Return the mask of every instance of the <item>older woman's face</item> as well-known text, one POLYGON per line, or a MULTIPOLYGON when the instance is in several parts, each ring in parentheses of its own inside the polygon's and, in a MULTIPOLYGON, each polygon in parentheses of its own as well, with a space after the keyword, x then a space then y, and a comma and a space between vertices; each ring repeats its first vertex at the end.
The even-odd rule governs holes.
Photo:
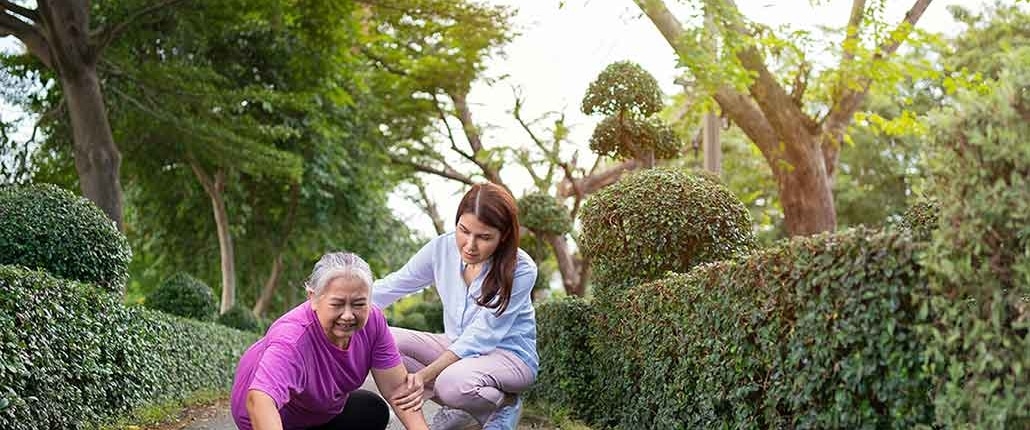
POLYGON ((370 310, 369 287, 362 281, 353 277, 338 277, 330 281, 319 295, 310 298, 312 306, 323 329, 330 341, 341 348, 348 348, 351 337, 366 324, 370 310))

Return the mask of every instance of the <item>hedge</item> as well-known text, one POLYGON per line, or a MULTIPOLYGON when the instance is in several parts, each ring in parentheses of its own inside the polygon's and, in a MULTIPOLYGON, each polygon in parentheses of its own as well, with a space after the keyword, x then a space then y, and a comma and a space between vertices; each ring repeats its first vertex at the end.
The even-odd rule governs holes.
POLYGON ((537 347, 542 358, 536 384, 530 394, 534 398, 543 399, 552 406, 580 416, 592 416, 594 407, 593 393, 595 389, 594 370, 588 343, 595 310, 591 302, 577 297, 567 297, 562 299, 541 304, 536 307, 536 317, 539 322, 537 347))
POLYGON ((125 416, 144 406, 184 398, 196 391, 213 389, 228 390, 237 360, 257 336, 215 325, 172 316, 140 307, 125 307, 113 296, 89 285, 56 278, 45 273, 0 265, 0 427, 21 429, 88 428, 125 416))
POLYGON ((121 293, 128 278, 128 264, 131 258, 131 253, 127 240, 104 213, 90 201, 51 184, 36 184, 23 186, 0 186, 0 264, 15 265, 44 270, 56 276, 95 284, 109 291, 121 293))
POLYGON ((603 304, 604 311, 541 312, 540 323, 542 364, 594 368, 593 384, 581 385, 567 374, 557 378, 542 369, 539 393, 548 401, 577 403, 579 398, 592 399, 594 406, 578 417, 599 426, 629 429, 720 428, 907 428, 932 422, 931 381, 923 369, 925 341, 915 331, 924 318, 920 311, 927 281, 915 259, 922 246, 904 233, 859 230, 792 240, 740 260, 706 264, 689 272, 639 285, 603 304), (589 327, 564 336, 590 332, 587 344, 554 333, 582 323, 582 313, 594 315, 589 327), (590 363, 572 361, 569 357, 580 357, 590 363))

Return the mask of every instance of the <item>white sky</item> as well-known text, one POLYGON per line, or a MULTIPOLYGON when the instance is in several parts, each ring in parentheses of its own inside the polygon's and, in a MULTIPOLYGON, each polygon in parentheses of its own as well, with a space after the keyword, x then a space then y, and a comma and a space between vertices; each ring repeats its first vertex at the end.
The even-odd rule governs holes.
MULTIPOLYGON (((587 117, 579 111, 579 105, 589 83, 610 63, 625 60, 636 62, 655 76, 667 96, 678 90, 673 81, 678 75, 674 53, 662 36, 631 0, 567 0, 562 8, 559 0, 488 0, 490 4, 504 5, 517 9, 515 24, 521 35, 505 48, 506 56, 491 61, 485 76, 491 77, 508 76, 505 80, 490 86, 481 82, 473 87, 469 97, 474 120, 481 126, 491 126, 485 133, 484 145, 488 147, 530 145, 529 139, 509 113, 513 105, 512 85, 519 87, 526 100, 523 118, 534 119, 549 111, 565 112, 567 125, 573 126, 570 142, 580 148, 581 160, 589 153, 588 142, 593 127, 600 118, 587 117)), ((788 24, 794 28, 812 30, 817 26, 841 27, 847 23, 851 0, 822 0, 819 7, 811 7, 812 0, 737 0, 737 4, 748 18, 775 27, 788 24)), ((962 27, 952 20, 946 8, 949 4, 961 4, 973 10, 981 10, 986 2, 979 0, 937 0, 932 2, 918 23, 917 28, 954 35, 962 27)), ((454 183, 427 177, 431 192, 448 227, 464 186, 454 183)), ((391 206, 399 217, 427 237, 434 233, 430 220, 403 197, 403 187, 391 197, 391 206)), ((502 176, 518 197, 532 184, 517 165, 501 170, 502 176)), ((912 0, 888 0, 888 22, 898 23, 912 4, 912 0)), ((681 0, 666 0, 683 21, 688 12, 681 0)))

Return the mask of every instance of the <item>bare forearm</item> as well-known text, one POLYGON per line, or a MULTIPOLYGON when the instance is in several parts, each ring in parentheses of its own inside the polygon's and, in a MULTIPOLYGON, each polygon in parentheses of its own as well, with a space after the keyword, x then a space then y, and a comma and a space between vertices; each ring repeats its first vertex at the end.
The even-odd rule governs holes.
POLYGON ((421 409, 413 409, 405 410, 399 407, 394 407, 392 408, 406 430, 429 430, 427 425, 421 409))
POLYGON ((450 350, 447 350, 431 363, 431 364, 419 371, 424 381, 434 381, 442 371, 452 364, 460 360, 460 358, 450 350))
POLYGON ((247 401, 246 406, 251 422, 253 430, 282 430, 282 422, 274 401, 270 396, 263 392, 252 390, 247 393, 247 401))

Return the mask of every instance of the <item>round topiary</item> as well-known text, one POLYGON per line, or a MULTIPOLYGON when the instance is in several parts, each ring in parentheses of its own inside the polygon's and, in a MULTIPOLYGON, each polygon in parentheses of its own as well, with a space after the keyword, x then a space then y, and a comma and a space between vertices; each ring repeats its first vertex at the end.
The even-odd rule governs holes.
POLYGON ((146 297, 144 304, 150 308, 171 314, 203 321, 209 321, 213 320, 217 310, 217 304, 211 288, 201 281, 185 273, 178 273, 163 281, 159 286, 146 297))
POLYGON ((639 120, 631 118, 620 118, 616 116, 610 116, 601 121, 595 129, 590 140, 590 149, 599 155, 610 156, 616 156, 626 159, 636 158, 646 151, 654 151, 655 159, 671 159, 679 155, 680 141, 672 129, 658 120, 639 120))
POLYGON ((686 272, 698 264, 726 259, 750 252, 756 245, 749 214, 745 206, 721 184, 712 178, 667 168, 655 168, 634 173, 595 193, 583 207, 582 218, 583 230, 578 240, 586 256, 593 258, 598 296, 604 296, 603 290, 661 278, 667 271, 686 272))
POLYGON ((555 198, 545 193, 539 192, 525 195, 517 201, 520 224, 536 232, 561 235, 572 231, 572 221, 567 209, 555 198))
POLYGON ((34 184, 25 186, 0 186, 0 264, 18 265, 46 271, 54 276, 90 283, 112 292, 122 294, 128 275, 128 266, 132 253, 125 237, 115 226, 114 222, 90 201, 51 184, 34 184))
POLYGON ((611 116, 625 111, 642 117, 647 117, 661 110, 663 105, 661 90, 655 78, 638 64, 628 61, 614 62, 606 67, 589 86, 581 105, 582 112, 588 115, 598 113, 611 116))
POLYGON ((237 304, 232 307, 225 313, 220 315, 217 319, 218 323, 225 326, 235 328, 242 331, 260 332, 260 324, 251 311, 237 304))

